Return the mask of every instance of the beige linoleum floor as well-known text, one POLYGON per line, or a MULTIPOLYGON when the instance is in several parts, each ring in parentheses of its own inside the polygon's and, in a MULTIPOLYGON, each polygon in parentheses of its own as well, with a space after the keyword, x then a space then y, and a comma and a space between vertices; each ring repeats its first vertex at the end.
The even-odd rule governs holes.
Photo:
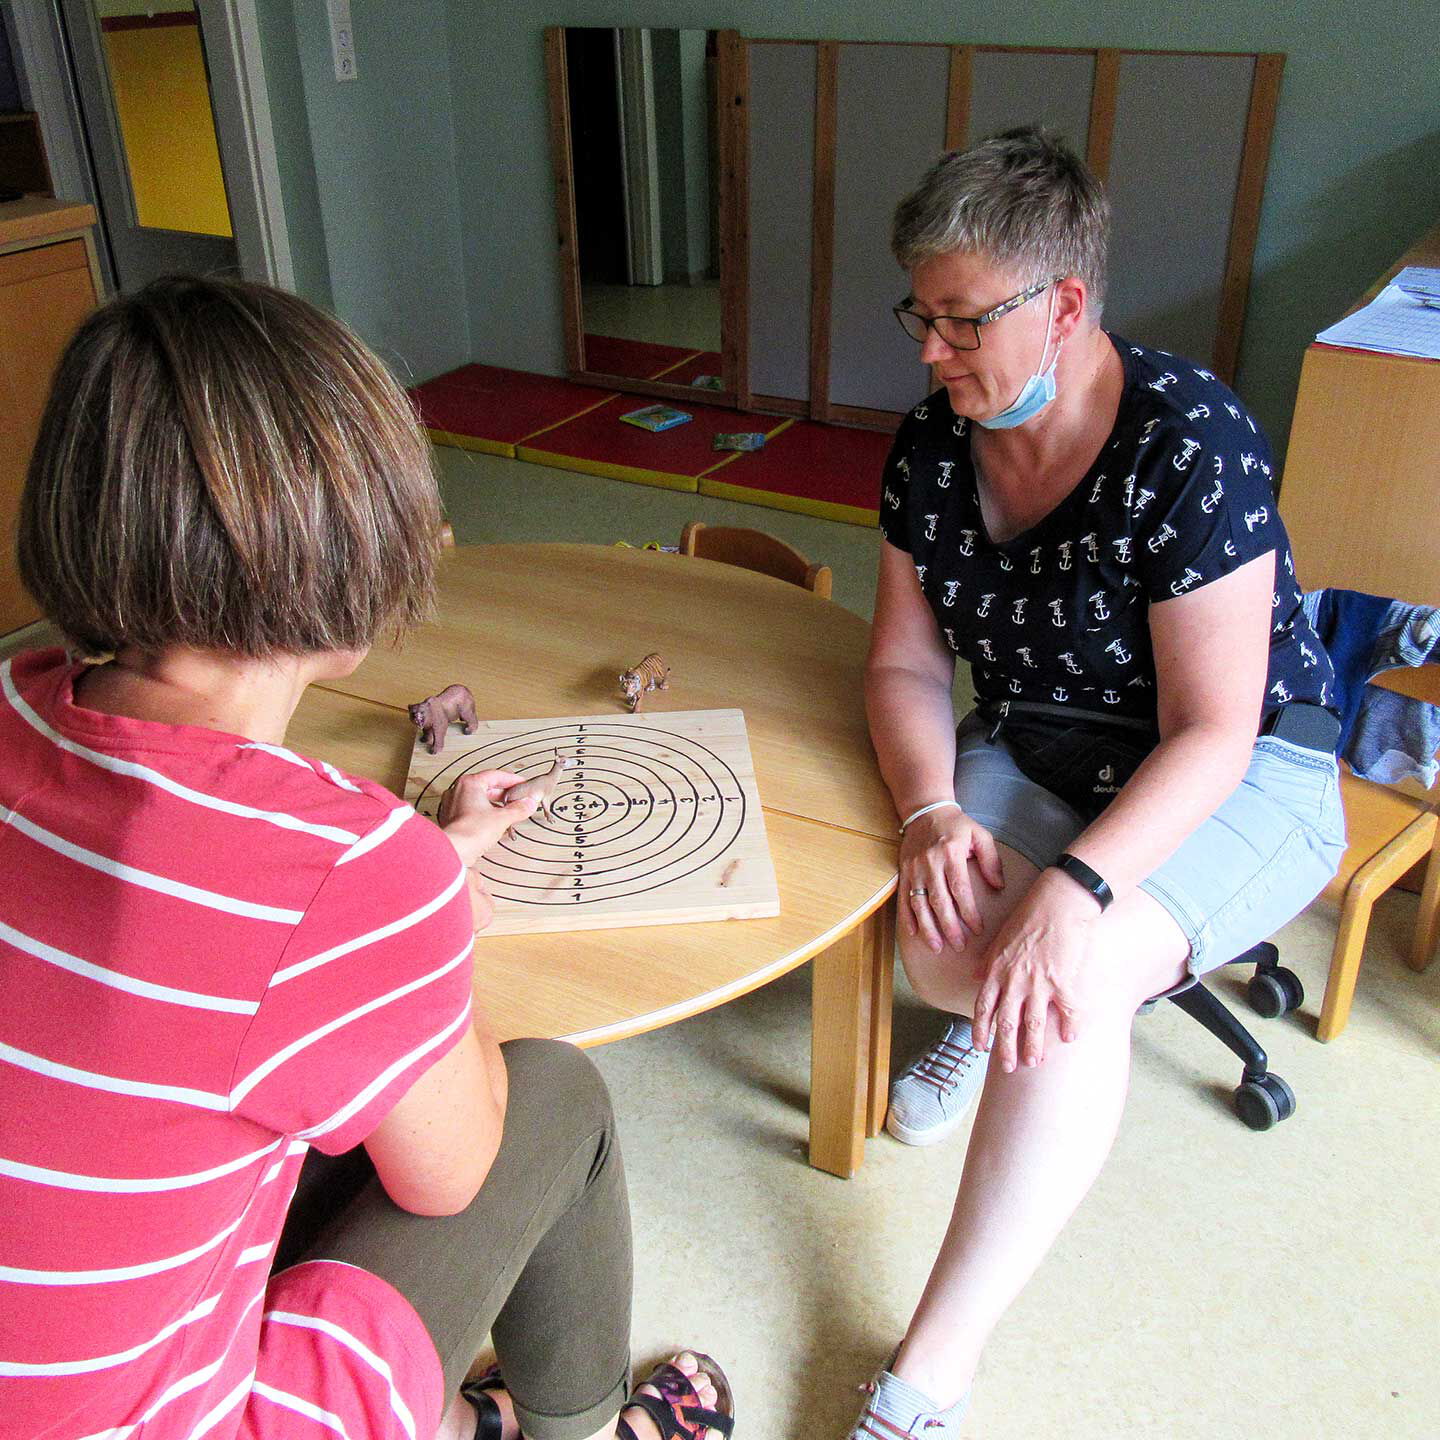
POLYGON ((583 287, 582 308, 586 332, 704 350, 720 350, 720 306, 718 282, 704 282, 690 285, 672 283, 656 286, 636 286, 589 283, 583 287))
MULTIPOLYGON (((982 1365, 966 1435, 994 1440, 1312 1440, 1316 1437, 1440 1437, 1440 1221, 1440 962, 1418 977, 1402 963, 1416 900, 1400 893, 1379 904, 1349 1030, 1328 1046, 1312 1038, 1336 920, 1319 905, 1288 926, 1278 941, 1309 994, 1300 1016, 1252 1025, 1298 1096, 1297 1115, 1265 1135, 1248 1132, 1227 1108, 1240 1066, 1219 1043, 1169 1005, 1137 1023, 1130 1108, 1108 1168, 1057 1247, 996 1333, 982 1365)), ((909 1150, 884 1135, 868 1143, 864 1168, 847 1183, 805 1166, 809 976, 808 967, 716 1012, 594 1052, 616 1098, 629 1166, 638 1264, 634 1333, 637 1362, 679 1343, 706 1347, 727 1367, 738 1394, 738 1436, 762 1440, 841 1440, 856 1412, 856 1389, 899 1339, 944 1226, 965 1152, 965 1132, 930 1150, 909 1150)), ((444 494, 459 540, 676 541, 687 518, 765 527, 834 567, 836 601, 868 615, 879 534, 871 530, 441 449, 444 494)), ((930 1035, 931 1018, 899 981, 895 1064, 930 1035)), ((1245 1005, 1237 980, 1226 976, 1219 987, 1245 1005)))

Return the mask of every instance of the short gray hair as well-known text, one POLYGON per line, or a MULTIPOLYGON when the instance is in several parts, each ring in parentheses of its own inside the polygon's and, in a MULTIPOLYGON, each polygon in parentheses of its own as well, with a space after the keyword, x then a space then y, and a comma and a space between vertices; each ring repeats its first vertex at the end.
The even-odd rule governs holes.
POLYGON ((907 272, 930 258, 958 252, 977 253, 1016 273, 1025 284, 1074 275, 1086 282, 1091 313, 1097 316, 1104 300, 1110 206, 1101 183, 1055 131, 1031 126, 1008 130, 986 138, 967 150, 943 154, 896 208, 891 233, 892 252, 907 272))

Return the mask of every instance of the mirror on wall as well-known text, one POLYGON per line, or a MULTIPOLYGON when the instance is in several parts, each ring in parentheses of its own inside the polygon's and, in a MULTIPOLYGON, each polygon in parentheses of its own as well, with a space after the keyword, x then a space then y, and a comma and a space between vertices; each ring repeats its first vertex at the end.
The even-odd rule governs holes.
POLYGON ((570 27, 549 31, 551 109, 566 299, 567 355, 572 372, 672 394, 675 386, 718 400, 734 395, 725 360, 722 235, 729 207, 722 191, 724 137, 721 32, 687 29, 570 27))

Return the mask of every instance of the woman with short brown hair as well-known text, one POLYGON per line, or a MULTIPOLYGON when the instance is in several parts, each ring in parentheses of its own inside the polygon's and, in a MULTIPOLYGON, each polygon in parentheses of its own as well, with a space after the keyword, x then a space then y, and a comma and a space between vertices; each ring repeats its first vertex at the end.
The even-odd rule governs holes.
POLYGON ((629 1395, 630 1232, 622 1166, 605 1086, 578 1049, 545 1041, 497 1042, 471 1001, 473 934, 490 910, 471 865, 534 805, 501 800, 519 776, 497 770, 467 777, 443 833, 379 786, 283 748, 286 725, 308 683, 350 673, 376 638, 414 625, 430 608, 441 518, 426 447, 403 392, 346 328, 293 296, 244 282, 174 278, 101 308, 79 330, 56 373, 23 499, 19 543, 24 582, 89 665, 52 649, 0 665, 0 1320, 0 1407, 7 1435, 375 1437, 567 1440, 730 1432, 730 1392, 713 1361, 683 1354, 629 1395), (501 1369, 461 1386, 488 1331, 501 1369))

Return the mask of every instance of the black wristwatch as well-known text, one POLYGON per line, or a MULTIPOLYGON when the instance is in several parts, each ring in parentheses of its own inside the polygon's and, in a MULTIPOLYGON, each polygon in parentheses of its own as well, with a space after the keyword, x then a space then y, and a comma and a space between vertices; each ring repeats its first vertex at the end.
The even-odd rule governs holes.
POLYGON ((1051 867, 1062 871, 1096 899, 1102 912, 1112 903, 1114 896, 1108 884, 1095 870, 1078 858, 1067 852, 1062 852, 1055 860, 1051 867))

